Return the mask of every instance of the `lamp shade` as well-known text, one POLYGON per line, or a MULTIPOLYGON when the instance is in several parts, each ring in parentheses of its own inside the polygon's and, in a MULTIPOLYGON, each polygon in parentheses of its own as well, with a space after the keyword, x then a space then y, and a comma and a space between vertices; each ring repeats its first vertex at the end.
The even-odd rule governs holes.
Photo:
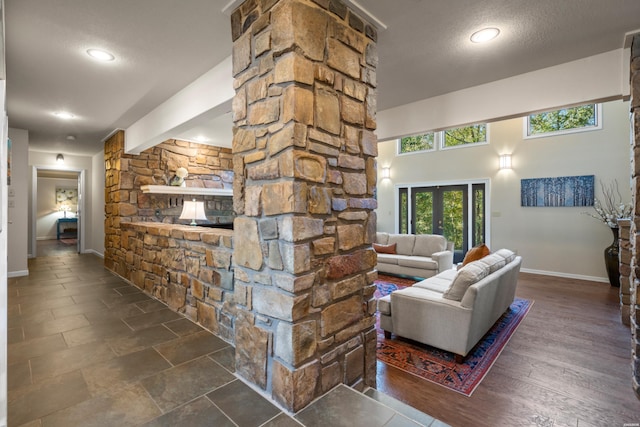
POLYGON ((196 220, 207 220, 204 210, 204 202, 193 199, 192 201, 184 201, 183 208, 179 219, 190 219, 192 220, 190 224, 194 226, 197 225, 196 220))

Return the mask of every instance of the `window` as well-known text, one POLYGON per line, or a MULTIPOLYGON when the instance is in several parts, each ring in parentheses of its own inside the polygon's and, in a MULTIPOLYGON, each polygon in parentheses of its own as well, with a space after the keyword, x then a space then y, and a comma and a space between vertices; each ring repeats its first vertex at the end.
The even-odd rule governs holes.
POLYGON ((405 137, 400 139, 399 143, 398 152, 399 154, 410 153, 420 151, 429 151, 434 149, 435 134, 432 132, 424 134, 405 137))
POLYGON ((601 104, 590 104, 581 106, 565 108, 531 115, 527 116, 525 137, 529 138, 584 131, 601 129, 601 104))
POLYGON ((487 143, 487 124, 476 124, 474 125, 450 129, 443 131, 443 137, 442 148, 448 148, 462 146, 470 144, 487 143))

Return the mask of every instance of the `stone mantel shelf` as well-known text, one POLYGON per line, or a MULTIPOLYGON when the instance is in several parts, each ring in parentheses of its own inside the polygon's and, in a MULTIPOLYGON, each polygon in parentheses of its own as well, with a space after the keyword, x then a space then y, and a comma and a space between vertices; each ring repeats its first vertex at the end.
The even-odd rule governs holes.
POLYGON ((233 196, 233 189, 217 188, 184 187, 177 186, 155 185, 142 185, 141 189, 143 193, 166 194, 191 195, 200 195, 223 196, 233 196))

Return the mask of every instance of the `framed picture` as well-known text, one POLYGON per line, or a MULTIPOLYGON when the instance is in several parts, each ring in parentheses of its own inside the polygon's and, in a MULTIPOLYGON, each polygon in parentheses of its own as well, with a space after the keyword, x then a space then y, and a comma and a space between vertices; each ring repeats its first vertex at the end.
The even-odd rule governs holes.
POLYGON ((56 206, 58 211, 64 211, 66 216, 66 211, 77 211, 78 197, 78 193, 77 188, 70 188, 56 187, 56 206))
POLYGON ((558 207, 593 206, 594 202, 594 175, 588 175, 584 176, 572 176, 564 177, 521 179, 521 206, 526 207, 558 207))

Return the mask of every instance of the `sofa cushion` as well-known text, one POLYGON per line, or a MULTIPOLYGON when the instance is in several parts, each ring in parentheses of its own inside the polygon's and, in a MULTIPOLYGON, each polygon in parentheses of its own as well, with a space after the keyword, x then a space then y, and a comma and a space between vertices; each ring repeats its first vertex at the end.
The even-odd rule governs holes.
POLYGON ((398 261, 398 265, 413 268, 428 270, 438 270, 438 263, 431 258, 427 257, 410 256, 398 255, 397 257, 398 261))
POLYGON ((440 252, 446 250, 446 246, 447 242, 445 237, 440 235, 423 234, 421 235, 415 235, 415 242, 413 250, 413 255, 429 257, 436 252, 440 252))
POLYGON ((493 273, 506 265, 505 258, 499 254, 493 253, 475 262, 481 262, 485 264, 489 267, 489 273, 493 273))
POLYGON ((449 288, 452 282, 451 280, 442 278, 437 276, 434 276, 414 284, 413 286, 418 288, 427 289, 438 292, 443 293, 449 288))
POLYGON ((415 239, 415 235, 409 234, 390 234, 389 237, 388 244, 396 243, 396 250, 397 254, 404 255, 413 255, 413 250, 415 239))
POLYGON ((396 244, 383 244, 373 243, 373 248, 377 253, 388 254, 396 254, 396 244))
POLYGON ((376 243, 383 244, 388 244, 389 234, 384 232, 376 232, 376 243))
POLYGON ((397 255, 385 254, 381 253, 377 254, 377 261, 378 263, 391 264, 397 265, 398 263, 398 257, 397 255))
POLYGON ((391 315, 391 305, 390 294, 385 296, 378 299, 377 302, 377 308, 380 313, 386 315, 391 315))
POLYGON ((501 256, 505 259, 506 264, 510 263, 514 260, 516 255, 513 251, 506 249, 501 249, 495 252, 495 254, 497 254, 501 256))
POLYGON ((489 273, 489 269, 488 266, 480 261, 474 261, 461 268, 452 282, 450 287, 443 293, 443 298, 457 301, 461 301, 465 293, 470 286, 486 277, 489 273))
POLYGON ((470 249, 466 254, 463 260, 462 264, 463 266, 471 262, 476 261, 490 254, 491 253, 488 247, 483 243, 470 249))

